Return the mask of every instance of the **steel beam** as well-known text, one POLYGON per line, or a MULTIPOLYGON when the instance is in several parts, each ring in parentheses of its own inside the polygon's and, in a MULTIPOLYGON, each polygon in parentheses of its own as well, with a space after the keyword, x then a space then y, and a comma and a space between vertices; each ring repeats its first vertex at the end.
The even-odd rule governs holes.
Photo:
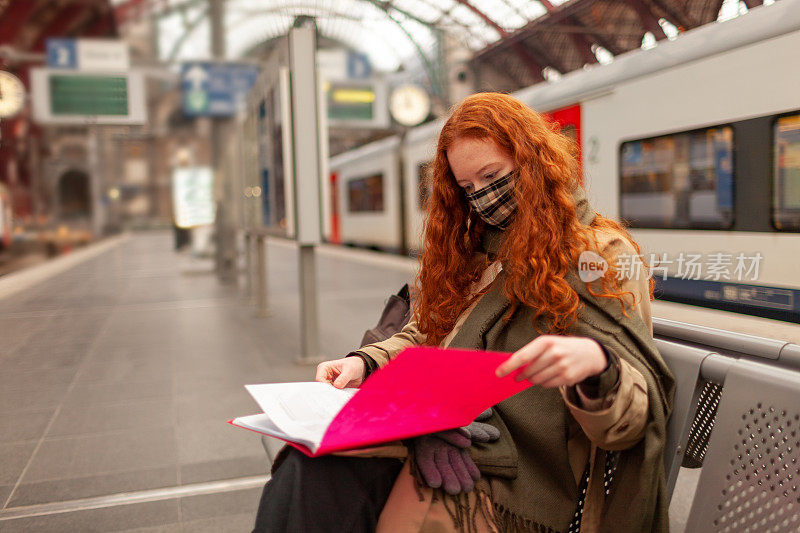
POLYGON ((654 6, 658 7, 666 14, 666 18, 671 22, 682 27, 685 31, 701 25, 696 21, 684 10, 679 6, 675 5, 669 0, 651 0, 654 6))
POLYGON ((546 47, 540 47, 529 41, 520 41, 520 45, 524 47, 537 58, 541 58, 540 64, 544 64, 557 70, 562 73, 566 73, 566 67, 562 61, 552 55, 546 47))
POLYGON ((67 36, 72 28, 85 16, 90 8, 86 4, 74 3, 69 5, 64 9, 59 11, 54 19, 47 25, 41 28, 32 47, 33 50, 44 50, 46 39, 50 37, 60 37, 67 36))
POLYGON ((591 43, 582 35, 574 34, 570 34, 570 39, 578 52, 582 57, 586 65, 587 64, 591 64, 598 63, 598 60, 591 48, 591 43))
POLYGON ((22 1, 11 2, 0 15, 0 43, 6 44, 14 44, 19 33, 39 6, 39 2, 32 0, 22 1))
POLYGON ((666 34, 661 26, 658 22, 658 17, 655 16, 648 5, 641 0, 626 0, 627 5, 634 10, 639 18, 641 23, 645 30, 653 34, 656 40, 661 40, 666 38, 666 34))

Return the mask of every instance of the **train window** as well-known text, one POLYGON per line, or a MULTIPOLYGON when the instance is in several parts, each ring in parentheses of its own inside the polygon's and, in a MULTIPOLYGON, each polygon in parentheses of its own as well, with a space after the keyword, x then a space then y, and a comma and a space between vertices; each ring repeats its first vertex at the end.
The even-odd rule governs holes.
POLYGON ((622 143, 620 163, 621 195, 620 216, 635 227, 684 228, 701 229, 728 229, 733 224, 733 127, 723 126, 622 143))
POLYGON ((383 180, 383 173, 378 173, 367 177, 352 179, 347 182, 348 194, 348 212, 378 212, 383 211, 384 207, 383 180))
POLYGON ((778 118, 775 124, 774 139, 773 205, 773 224, 776 229, 788 231, 800 231, 800 115, 795 115, 778 118))
POLYGON ((418 183, 418 195, 417 197, 419 209, 424 210, 430 193, 429 181, 431 170, 431 162, 422 162, 417 165, 418 183))

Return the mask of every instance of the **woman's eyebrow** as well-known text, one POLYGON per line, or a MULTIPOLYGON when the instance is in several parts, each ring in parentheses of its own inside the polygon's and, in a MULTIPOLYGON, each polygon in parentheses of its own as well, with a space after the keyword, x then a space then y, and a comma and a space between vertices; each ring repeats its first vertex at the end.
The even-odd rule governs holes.
POLYGON ((497 161, 494 161, 487 164, 482 167, 474 174, 479 175, 480 175, 489 167, 498 163, 497 161))

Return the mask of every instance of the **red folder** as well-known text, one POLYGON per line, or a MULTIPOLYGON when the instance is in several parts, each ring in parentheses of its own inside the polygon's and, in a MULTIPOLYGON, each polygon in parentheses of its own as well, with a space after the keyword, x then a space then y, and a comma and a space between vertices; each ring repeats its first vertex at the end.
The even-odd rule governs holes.
MULTIPOLYGON (((327 428, 317 449, 312 451, 308 446, 294 442, 289 438, 281 438, 311 457, 324 455, 339 451, 356 449, 468 425, 484 410, 525 389, 532 384, 526 380, 515 381, 520 369, 500 379, 495 374, 496 368, 512 354, 507 353, 427 347, 411 347, 406 349, 386 365, 367 379, 356 393, 335 416, 327 428)), ((268 434, 251 426, 245 428, 268 434)), ((239 425, 235 419, 228 422, 234 425, 239 425)))

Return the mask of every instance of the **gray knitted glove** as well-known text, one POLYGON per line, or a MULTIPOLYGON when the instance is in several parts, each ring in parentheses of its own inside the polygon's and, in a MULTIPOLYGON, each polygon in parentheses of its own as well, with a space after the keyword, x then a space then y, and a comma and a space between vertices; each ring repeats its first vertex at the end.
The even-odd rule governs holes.
POLYGON ((488 408, 477 417, 474 422, 460 429, 464 430, 467 434, 472 442, 485 443, 494 442, 500 438, 500 430, 493 425, 482 422, 491 418, 493 412, 492 408, 488 408))
POLYGON ((432 488, 443 487, 448 494, 457 494, 461 492, 470 492, 474 487, 474 482, 480 478, 480 472, 466 449, 470 444, 470 440, 458 430, 450 430, 414 438, 411 442, 414 459, 426 483, 432 488))

